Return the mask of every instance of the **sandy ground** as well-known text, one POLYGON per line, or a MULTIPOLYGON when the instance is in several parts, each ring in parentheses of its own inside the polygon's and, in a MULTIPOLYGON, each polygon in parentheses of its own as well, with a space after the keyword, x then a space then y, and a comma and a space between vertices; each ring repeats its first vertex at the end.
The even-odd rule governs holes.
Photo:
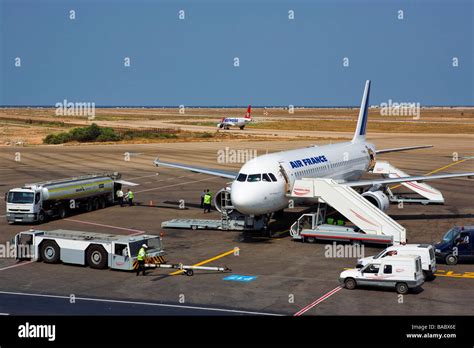
MULTIPOLYGON (((84 126, 94 122, 101 126, 132 129, 169 128, 187 132, 217 132, 215 124, 224 116, 243 116, 245 109, 185 109, 185 114, 180 114, 178 109, 126 109, 122 108, 106 109, 97 109, 94 121, 80 116, 55 116, 55 109, 41 109, 27 108, 15 109, 5 108, 0 110, 0 145, 20 143, 34 145, 40 144, 45 135, 58 132, 74 126, 84 126)), ((358 109, 297 109, 290 115, 289 110, 254 108, 253 113, 255 123, 244 130, 234 129, 228 132, 237 139, 248 138, 254 140, 259 137, 287 139, 320 138, 346 139, 351 137, 357 119, 358 109)), ((414 120, 412 116, 382 116, 379 109, 370 109, 368 130, 372 136, 382 138, 391 133, 403 135, 407 133, 447 134, 474 133, 474 108, 426 108, 420 110, 420 117, 414 120)))

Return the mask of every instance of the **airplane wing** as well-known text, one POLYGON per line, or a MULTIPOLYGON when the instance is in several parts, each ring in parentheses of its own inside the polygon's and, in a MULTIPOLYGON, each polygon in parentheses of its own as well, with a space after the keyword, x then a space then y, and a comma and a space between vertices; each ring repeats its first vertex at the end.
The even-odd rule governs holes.
POLYGON ((367 180, 344 182, 343 184, 347 186, 356 187, 378 185, 378 184, 383 185, 397 183, 409 182, 416 181, 427 181, 432 180, 452 178, 461 177, 467 177, 473 180, 474 176, 474 172, 468 172, 466 173, 440 174, 436 175, 424 176, 412 176, 397 178, 388 178, 371 180, 367 180))
POLYGON ((430 148, 434 146, 432 145, 419 145, 421 146, 402 147, 398 148, 394 148, 386 149, 376 150, 376 154, 380 154, 393 152, 397 152, 411 150, 417 149, 430 148))
POLYGON ((229 179, 235 179, 238 173, 237 172, 233 172, 221 170, 199 167, 191 166, 183 164, 167 162, 160 161, 158 157, 154 162, 155 166, 161 166, 182 169, 187 170, 198 173, 206 174, 229 179))

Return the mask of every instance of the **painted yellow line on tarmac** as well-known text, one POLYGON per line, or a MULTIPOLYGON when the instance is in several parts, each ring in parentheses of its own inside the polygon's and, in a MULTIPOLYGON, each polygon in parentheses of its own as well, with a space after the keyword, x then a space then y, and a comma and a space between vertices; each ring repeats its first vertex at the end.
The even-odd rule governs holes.
POLYGON ((474 279, 474 272, 465 272, 457 273, 453 271, 451 271, 437 270, 437 273, 436 271, 435 276, 447 277, 462 278, 467 278, 474 279))
MULTIPOLYGON (((203 261, 193 265, 194 266, 200 266, 216 260, 224 257, 234 253, 238 252, 240 249, 236 247, 236 248, 233 249, 224 253, 218 255, 209 259, 203 261)), ((171 275, 177 275, 183 273, 183 270, 179 270, 168 274, 171 275)))
MULTIPOLYGON (((459 160, 455 162, 449 164, 437 169, 423 175, 425 175, 425 176, 433 174, 450 167, 461 163, 466 161, 471 158, 464 158, 466 159, 459 160)), ((389 188, 391 189, 394 189, 399 187, 403 185, 401 184, 396 185, 389 188)))

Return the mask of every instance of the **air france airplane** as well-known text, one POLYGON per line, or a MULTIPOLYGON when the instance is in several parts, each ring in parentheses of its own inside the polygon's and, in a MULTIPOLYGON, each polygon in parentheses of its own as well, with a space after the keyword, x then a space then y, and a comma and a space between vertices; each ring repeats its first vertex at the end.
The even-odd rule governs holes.
POLYGON ((251 114, 251 105, 249 105, 246 114, 243 118, 239 118, 227 117, 222 118, 221 122, 217 124, 217 127, 221 129, 229 129, 229 127, 238 127, 242 130, 243 130, 247 123, 248 123, 252 121, 251 114))
MULTIPOLYGON (((159 161, 158 157, 155 161, 155 165, 183 169, 230 179, 233 179, 230 189, 232 206, 244 215, 259 216, 281 211, 288 207, 290 198, 286 195, 297 179, 306 178, 330 178, 340 183, 351 187, 370 188, 366 192, 376 199, 370 201, 383 210, 385 206, 381 203, 385 195, 383 189, 388 184, 423 181, 459 177, 474 176, 474 172, 466 173, 444 174, 425 176, 413 176, 393 178, 379 178, 371 180, 361 180, 362 176, 374 169, 377 154, 432 147, 427 145, 376 150, 375 145, 366 141, 366 132, 370 87, 370 81, 366 81, 365 87, 356 128, 352 141, 320 146, 315 146, 273 153, 259 156, 245 163, 238 173, 159 161)), ((230 188, 225 188, 218 193, 230 188)))

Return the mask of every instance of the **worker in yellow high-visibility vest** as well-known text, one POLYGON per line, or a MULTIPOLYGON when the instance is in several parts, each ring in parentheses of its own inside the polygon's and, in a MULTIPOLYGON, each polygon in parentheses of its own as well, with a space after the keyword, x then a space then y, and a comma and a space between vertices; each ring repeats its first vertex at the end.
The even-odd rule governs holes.
POLYGON ((134 195, 133 190, 132 192, 129 188, 127 192, 127 197, 129 205, 130 206, 134 205, 133 204, 134 195))
POLYGON ((209 190, 210 189, 207 189, 205 194, 203 198, 204 212, 204 213, 209 212, 210 212, 211 208, 211 204, 212 196, 209 190))
POLYGON ((143 277, 144 275, 145 277, 145 267, 146 249, 149 247, 145 244, 144 243, 140 249, 139 249, 137 257, 138 265, 136 275, 137 277, 142 270, 143 277))

